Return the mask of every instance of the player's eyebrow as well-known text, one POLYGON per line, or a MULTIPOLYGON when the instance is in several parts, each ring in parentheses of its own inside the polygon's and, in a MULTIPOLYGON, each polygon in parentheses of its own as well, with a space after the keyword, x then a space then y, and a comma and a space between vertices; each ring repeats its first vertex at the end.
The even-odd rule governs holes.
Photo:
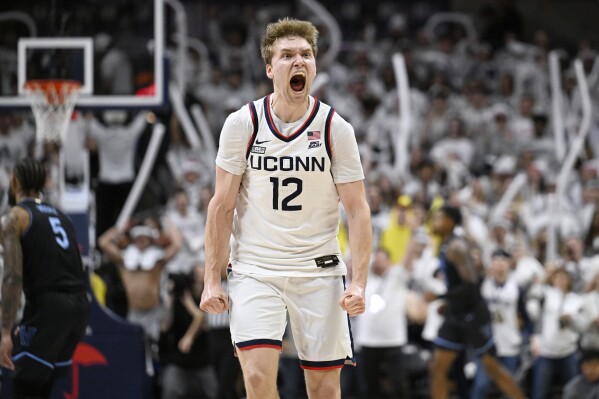
POLYGON ((301 48, 295 47, 293 48, 283 48, 279 50, 282 52, 291 52, 299 50, 301 52, 308 52, 312 53, 312 51, 311 47, 305 47, 301 48))

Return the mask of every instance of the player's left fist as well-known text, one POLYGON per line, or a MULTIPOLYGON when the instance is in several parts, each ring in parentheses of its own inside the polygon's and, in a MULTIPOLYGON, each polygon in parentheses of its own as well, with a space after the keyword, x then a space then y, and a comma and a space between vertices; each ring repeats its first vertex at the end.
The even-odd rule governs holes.
POLYGON ((364 313, 366 307, 365 305, 364 290, 359 287, 350 285, 346 290, 343 295, 338 304, 347 312, 349 316, 353 316, 364 313))

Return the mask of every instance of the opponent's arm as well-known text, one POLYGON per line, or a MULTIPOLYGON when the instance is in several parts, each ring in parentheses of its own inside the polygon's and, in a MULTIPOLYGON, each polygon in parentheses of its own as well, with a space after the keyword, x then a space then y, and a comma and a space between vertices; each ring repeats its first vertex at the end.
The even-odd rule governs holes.
POLYGON ((23 263, 22 250, 20 242, 20 237, 29 224, 30 214, 20 207, 13 207, 10 213, 5 216, 0 224, 1 228, 0 238, 4 252, 4 273, 2 283, 2 322, 0 356, 0 364, 7 368, 15 369, 11 359, 12 345, 12 339, 11 334, 20 303, 22 291, 23 269, 23 263))
POLYGON ((352 281, 349 287, 345 291, 343 297, 340 301, 340 305, 351 315, 363 313, 365 309, 365 300, 364 296, 367 281, 368 267, 370 261, 372 246, 372 231, 370 215, 370 210, 366 198, 363 180, 347 183, 337 184, 337 190, 342 203, 346 211, 348 220, 350 249, 352 258, 352 281))
POLYGON ((20 242, 20 237, 22 233, 28 226, 30 217, 28 212, 19 207, 15 207, 6 215, 2 225, 2 232, 1 237, 4 250, 4 275, 2 283, 2 330, 6 329, 10 330, 13 326, 17 311, 20 304, 22 289, 22 279, 23 267, 22 250, 20 242))
POLYGON ((463 281, 470 283, 478 283, 478 276, 469 252, 469 246, 467 242, 462 239, 455 239, 450 242, 447 252, 446 257, 450 261, 456 266, 458 273, 463 281))
POLYGON ((202 296, 201 309, 208 312, 219 313, 228 309, 228 302, 221 284, 221 270, 227 265, 229 258, 229 242, 232 230, 233 217, 242 176, 232 174, 217 166, 216 171, 216 178, 215 193, 208 206, 207 213, 205 244, 206 259, 205 264, 204 290, 202 296))

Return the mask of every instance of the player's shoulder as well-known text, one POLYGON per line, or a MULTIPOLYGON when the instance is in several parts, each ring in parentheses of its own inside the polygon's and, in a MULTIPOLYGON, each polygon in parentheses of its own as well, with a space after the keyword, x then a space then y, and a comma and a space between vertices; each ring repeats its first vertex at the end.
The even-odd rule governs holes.
POLYGON ((31 211, 35 206, 35 202, 28 200, 23 200, 14 205, 9 212, 10 214, 23 215, 27 214, 28 216, 31 215, 31 211))
POLYGON ((227 123, 239 127, 252 128, 259 118, 259 114, 260 116, 263 111, 264 103, 264 97, 247 103, 242 106, 237 110, 228 115, 227 119, 227 123))
POLYGON ((321 105, 320 106, 321 112, 325 112, 328 118, 329 114, 331 118, 330 123, 331 133, 334 134, 348 133, 354 135, 354 130, 351 124, 331 106, 321 101, 321 105))
POLYGON ((262 97, 249 102, 242 107, 242 109, 247 108, 247 109, 249 113, 252 109, 255 110, 258 115, 262 112, 264 111, 265 104, 269 96, 264 96, 262 97))
POLYGON ((353 132, 354 130, 352 125, 338 113, 336 112, 335 112, 332 118, 332 127, 334 128, 338 128, 353 132))
POLYGON ((30 223, 31 219, 31 215, 28 209, 23 207, 18 204, 12 207, 0 220, 0 232, 6 232, 7 235, 10 232, 16 232, 16 234, 20 236, 28 227, 30 223))

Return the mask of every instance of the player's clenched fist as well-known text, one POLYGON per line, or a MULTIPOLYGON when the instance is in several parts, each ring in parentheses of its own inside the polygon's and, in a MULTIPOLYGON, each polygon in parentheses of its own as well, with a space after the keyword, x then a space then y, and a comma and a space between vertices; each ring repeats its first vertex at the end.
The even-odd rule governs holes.
POLYGON ((354 316, 365 312, 365 305, 364 290, 357 286, 350 285, 344 292, 342 297, 339 302, 339 304, 350 316, 354 316))
POLYGON ((204 311, 210 313, 221 313, 229 309, 228 304, 228 300, 227 295, 220 283, 215 285, 205 285, 201 298, 200 308, 204 311))

